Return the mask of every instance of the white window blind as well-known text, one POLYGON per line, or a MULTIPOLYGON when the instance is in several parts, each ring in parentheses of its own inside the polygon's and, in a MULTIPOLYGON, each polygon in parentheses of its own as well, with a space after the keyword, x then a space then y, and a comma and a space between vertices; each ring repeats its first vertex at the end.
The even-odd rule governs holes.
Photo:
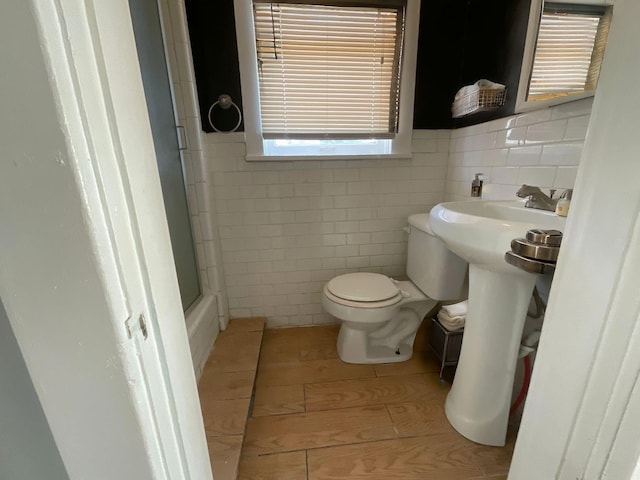
POLYGON ((289 2, 284 1, 276 3, 254 0, 254 22, 256 35, 262 130, 264 138, 392 138, 398 128, 399 79, 404 23, 404 2, 369 2, 364 7, 353 2, 339 5, 289 2))
POLYGON ((595 90, 598 78, 610 23, 610 9, 591 7, 583 8, 570 5, 546 3, 541 18, 527 100, 541 100, 588 91, 595 90))

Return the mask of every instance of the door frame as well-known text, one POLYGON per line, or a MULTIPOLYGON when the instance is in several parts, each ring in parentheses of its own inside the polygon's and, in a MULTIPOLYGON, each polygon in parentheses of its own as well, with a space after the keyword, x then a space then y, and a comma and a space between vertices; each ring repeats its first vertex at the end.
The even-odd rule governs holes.
POLYGON ((640 438, 637 434, 637 423, 640 418, 640 276, 640 192, 638 187, 640 146, 637 139, 640 128, 640 93, 637 87, 640 76, 640 67, 630 46, 640 43, 640 34, 635 21, 640 15, 640 3, 634 0, 620 0, 615 4, 610 35, 592 111, 557 269, 554 278, 532 380, 510 471, 509 480, 557 479, 562 480, 637 479, 640 472, 640 438))
MULTIPOLYGON (((129 401, 137 413, 137 421, 121 432, 128 441, 127 430, 136 431, 143 441, 139 446, 146 454, 134 461, 153 472, 153 478, 180 479, 212 479, 211 469, 185 323, 174 266, 150 126, 127 0, 30 0, 31 11, 37 25, 42 52, 59 118, 59 124, 67 141, 68 167, 73 172, 94 259, 98 263, 114 331, 120 339, 116 346, 121 354, 112 363, 122 367, 122 371, 105 369, 92 372, 98 379, 121 374, 128 376, 129 401)), ((20 325, 15 320, 21 312, 11 309, 10 318, 39 398, 66 467, 72 478, 101 478, 109 472, 89 472, 87 462, 80 453, 83 449, 110 455, 109 445, 102 445, 100 435, 85 438, 86 426, 74 424, 74 413, 66 410, 42 385, 64 376, 69 389, 82 398, 86 386, 80 383, 74 386, 66 371, 47 369, 35 343, 30 342, 30 326, 20 325)), ((54 349, 65 350, 65 336, 56 336, 54 349)), ((126 458, 111 458, 111 462, 125 462, 126 458)))

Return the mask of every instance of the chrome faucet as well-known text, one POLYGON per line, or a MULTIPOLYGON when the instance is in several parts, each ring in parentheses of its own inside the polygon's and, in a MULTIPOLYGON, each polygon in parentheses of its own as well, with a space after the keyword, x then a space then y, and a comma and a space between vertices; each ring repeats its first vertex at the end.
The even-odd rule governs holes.
POLYGON ((548 196, 539 189, 541 188, 534 186, 523 185, 516 193, 517 196, 521 198, 528 198, 525 204, 525 208, 532 208, 550 211, 555 211, 556 205, 559 199, 554 199, 553 197, 555 190, 550 190, 550 196, 548 196))

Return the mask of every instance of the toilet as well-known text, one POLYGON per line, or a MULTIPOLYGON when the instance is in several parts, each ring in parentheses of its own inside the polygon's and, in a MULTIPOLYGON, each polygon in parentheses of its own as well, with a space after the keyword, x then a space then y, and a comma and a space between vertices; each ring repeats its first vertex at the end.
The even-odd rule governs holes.
POLYGON ((435 236, 429 226, 429 214, 417 214, 409 217, 408 240, 407 281, 398 281, 379 273, 359 272, 340 275, 327 282, 323 288, 322 305, 327 312, 342 321, 337 343, 338 354, 342 361, 349 363, 365 364, 401 362, 411 358, 416 333, 425 316, 439 301, 458 300, 462 297, 465 281, 467 263, 448 250, 442 241, 435 236))

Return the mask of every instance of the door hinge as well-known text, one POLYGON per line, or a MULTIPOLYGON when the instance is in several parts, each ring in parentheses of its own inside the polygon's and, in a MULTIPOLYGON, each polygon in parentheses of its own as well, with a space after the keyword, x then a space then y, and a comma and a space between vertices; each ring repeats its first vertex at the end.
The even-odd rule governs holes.
POLYGON ((125 321, 125 325, 127 332, 128 338, 132 339, 134 334, 137 330, 141 332, 144 340, 148 339, 148 332, 144 316, 143 314, 140 314, 137 319, 132 322, 132 318, 130 318, 125 321))

